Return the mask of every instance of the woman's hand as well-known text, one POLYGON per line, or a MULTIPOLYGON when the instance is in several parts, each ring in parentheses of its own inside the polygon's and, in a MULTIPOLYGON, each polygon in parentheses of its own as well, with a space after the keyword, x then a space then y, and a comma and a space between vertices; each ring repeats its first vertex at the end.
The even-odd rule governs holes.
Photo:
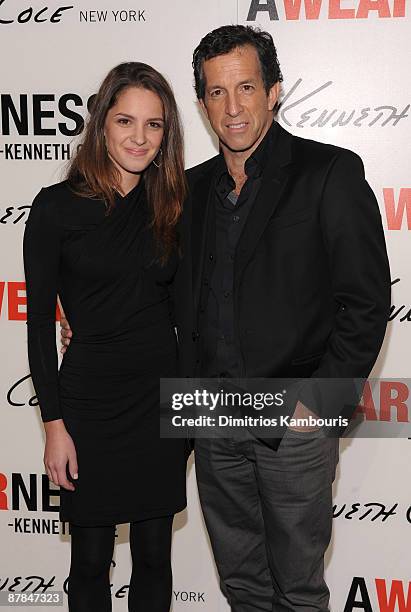
POLYGON ((75 480, 78 478, 78 470, 76 450, 72 439, 66 429, 62 418, 44 423, 46 435, 46 441, 44 457, 44 463, 48 477, 53 483, 71 491, 75 490, 74 486, 67 478, 67 463, 71 478, 75 480))

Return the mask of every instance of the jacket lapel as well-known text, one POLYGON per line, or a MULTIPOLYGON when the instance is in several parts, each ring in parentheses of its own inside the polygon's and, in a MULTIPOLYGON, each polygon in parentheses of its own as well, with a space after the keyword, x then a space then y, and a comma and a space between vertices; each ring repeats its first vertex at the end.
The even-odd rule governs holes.
POLYGON ((191 238, 192 268, 192 277, 193 297, 194 313, 197 313, 203 275, 204 261, 206 247, 209 233, 216 226, 212 222, 212 204, 214 163, 211 168, 197 181, 192 192, 192 200, 193 204, 192 211, 191 238))
POLYGON ((292 135, 278 125, 278 132, 269 154, 266 166, 263 172, 262 184, 248 217, 237 246, 235 277, 235 287, 238 281, 246 265, 250 259, 269 221, 278 205, 283 194, 291 174, 292 164, 292 135))

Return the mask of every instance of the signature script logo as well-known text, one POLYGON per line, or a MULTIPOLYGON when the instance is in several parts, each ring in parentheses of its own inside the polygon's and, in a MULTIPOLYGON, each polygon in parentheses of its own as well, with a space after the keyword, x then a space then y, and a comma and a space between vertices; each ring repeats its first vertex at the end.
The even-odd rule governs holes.
MULTIPOLYGON (((35 23, 42 23, 47 22, 55 24, 60 22, 64 13, 74 8, 73 5, 59 7, 52 12, 47 5, 43 7, 35 9, 31 6, 20 11, 20 7, 16 10, 11 4, 6 13, 2 10, 0 12, 0 24, 7 25, 14 23, 24 24, 31 21, 35 23)), ((7 0, 0 0, 0 9, 2 9, 6 1, 7 0)))
POLYGON ((38 401, 37 397, 33 392, 32 386, 29 382, 31 379, 31 374, 28 374, 14 383, 7 393, 7 400, 10 405, 15 407, 28 406, 37 406, 39 402, 38 401))
POLYGON ((5 214, 0 215, 0 224, 16 224, 23 220, 23 218, 25 223, 31 206, 32 205, 22 205, 18 206, 8 206, 5 210, 5 214))
POLYGON ((299 78, 292 86, 283 99, 280 106, 279 117, 285 125, 302 128, 307 127, 344 127, 348 125, 359 127, 385 126, 389 124, 397 126, 400 121, 407 118, 410 104, 408 104, 401 110, 391 105, 380 105, 376 107, 365 106, 361 108, 341 109, 336 108, 322 109, 318 106, 312 106, 307 109, 307 101, 310 106, 318 95, 332 85, 334 81, 328 81, 299 97, 303 79, 299 78))
MULTIPOLYGON (((404 322, 411 322, 411 305, 409 306, 403 304, 398 306, 394 305, 391 305, 389 319, 390 322, 396 319, 401 323, 404 322)), ((392 286, 400 282, 402 280, 399 278, 394 279, 396 280, 392 280, 391 285, 392 286)))

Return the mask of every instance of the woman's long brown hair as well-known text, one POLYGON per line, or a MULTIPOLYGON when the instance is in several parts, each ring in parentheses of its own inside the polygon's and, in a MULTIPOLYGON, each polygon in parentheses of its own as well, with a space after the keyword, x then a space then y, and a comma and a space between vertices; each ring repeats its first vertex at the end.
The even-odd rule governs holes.
POLYGON ((108 111, 115 104, 119 94, 129 87, 137 87, 149 90, 157 94, 162 102, 164 113, 164 133, 161 146, 162 154, 158 158, 159 169, 153 163, 143 172, 149 206, 152 212, 152 225, 159 249, 160 261, 164 264, 176 245, 176 225, 181 213, 186 190, 184 167, 182 127, 175 99, 170 86, 164 77, 149 65, 137 62, 130 62, 118 65, 110 71, 102 83, 93 101, 88 122, 85 129, 82 142, 70 163, 67 175, 68 182, 76 193, 83 196, 102 199, 107 203, 108 212, 115 204, 115 192, 119 191, 120 175, 108 156, 104 138, 104 126, 108 111))

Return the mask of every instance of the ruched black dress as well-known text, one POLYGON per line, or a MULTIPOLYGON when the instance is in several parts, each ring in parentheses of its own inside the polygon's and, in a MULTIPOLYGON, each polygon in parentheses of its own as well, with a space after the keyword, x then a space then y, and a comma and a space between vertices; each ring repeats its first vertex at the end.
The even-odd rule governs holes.
POLYGON ((118 195, 114 209, 109 215, 103 202, 74 195, 66 181, 41 190, 33 203, 27 224, 24 241, 24 256, 28 304, 28 338, 30 367, 44 422, 62 418, 76 446, 79 470, 74 493, 61 488, 60 518, 78 525, 109 525, 169 515, 182 510, 186 504, 185 484, 186 456, 184 441, 160 439, 159 434, 159 377, 176 377, 176 339, 170 316, 169 285, 172 281, 177 262, 175 258, 162 267, 157 263, 153 235, 148 226, 150 218, 143 181, 125 197, 118 195), (55 324, 56 300, 58 294, 73 332, 73 337, 58 373, 55 324))

